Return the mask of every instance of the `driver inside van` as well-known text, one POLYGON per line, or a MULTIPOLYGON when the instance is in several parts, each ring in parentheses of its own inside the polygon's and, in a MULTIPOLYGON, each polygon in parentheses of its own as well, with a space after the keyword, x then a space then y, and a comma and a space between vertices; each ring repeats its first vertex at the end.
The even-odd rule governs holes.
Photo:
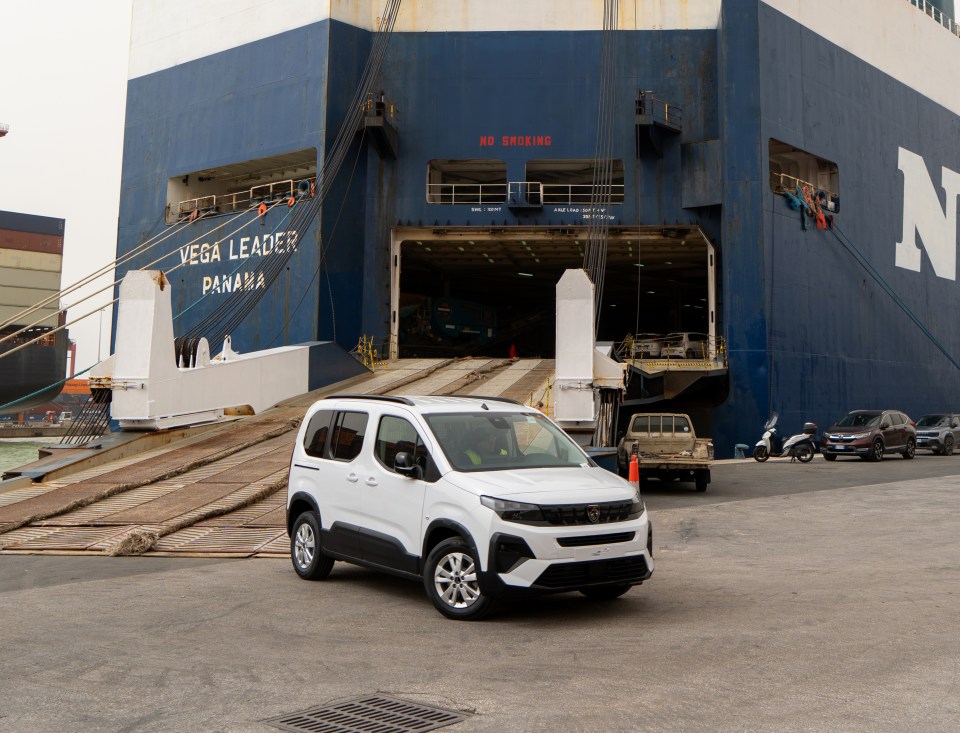
POLYGON ((481 465, 485 459, 490 459, 491 457, 507 455, 507 450, 497 448, 497 436, 494 430, 482 427, 473 429, 467 436, 467 447, 464 451, 465 455, 473 465, 481 465))

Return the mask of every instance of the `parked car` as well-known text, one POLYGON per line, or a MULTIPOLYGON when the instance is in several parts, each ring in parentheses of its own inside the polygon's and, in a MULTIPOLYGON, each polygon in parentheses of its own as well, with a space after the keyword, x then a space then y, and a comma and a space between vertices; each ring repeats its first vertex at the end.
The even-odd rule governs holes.
POLYGON ((709 338, 707 334, 688 332, 669 333, 663 340, 661 347, 661 357, 687 359, 705 359, 709 357, 709 338))
POLYGON ((294 446, 288 480, 287 521, 294 571, 305 580, 327 578, 338 559, 420 581, 437 611, 451 619, 471 620, 487 614, 498 598, 577 590, 591 599, 613 599, 649 578, 653 572, 652 527, 636 486, 597 465, 570 437, 538 410, 503 398, 346 395, 319 400, 307 410, 294 446))
POLYGON ((658 334, 646 333, 639 333, 635 339, 634 354, 636 358, 658 358, 661 354, 661 341, 662 337, 658 334))
POLYGON ((902 412, 894 410, 854 410, 827 429, 821 437, 821 451, 827 461, 834 461, 838 455, 855 455, 865 460, 880 461, 885 453, 899 453, 906 459, 913 459, 917 445, 917 431, 909 417, 902 412))
POLYGON ((929 414, 920 418, 916 423, 918 449, 930 449, 934 453, 940 455, 951 455, 960 439, 960 415, 950 413, 929 414))

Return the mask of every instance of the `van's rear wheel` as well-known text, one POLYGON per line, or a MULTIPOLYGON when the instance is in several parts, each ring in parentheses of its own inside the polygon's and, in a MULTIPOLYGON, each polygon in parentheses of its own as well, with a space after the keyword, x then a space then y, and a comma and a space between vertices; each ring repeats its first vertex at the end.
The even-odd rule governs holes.
POLYGON ((291 557, 295 571, 302 578, 308 580, 318 580, 328 577, 334 565, 334 559, 324 555, 320 542, 320 530, 317 515, 310 510, 299 515, 294 524, 291 536, 291 557))

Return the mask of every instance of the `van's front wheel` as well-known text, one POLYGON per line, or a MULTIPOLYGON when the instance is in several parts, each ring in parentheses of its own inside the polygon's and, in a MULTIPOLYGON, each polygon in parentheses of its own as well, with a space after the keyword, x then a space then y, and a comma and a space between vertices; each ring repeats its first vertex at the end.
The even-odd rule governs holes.
POLYGON ((461 537, 452 537, 438 544, 428 555, 423 574, 424 587, 429 598, 440 613, 449 618, 457 620, 475 620, 483 617, 493 609, 494 601, 480 590, 478 577, 479 567, 472 548, 461 537))

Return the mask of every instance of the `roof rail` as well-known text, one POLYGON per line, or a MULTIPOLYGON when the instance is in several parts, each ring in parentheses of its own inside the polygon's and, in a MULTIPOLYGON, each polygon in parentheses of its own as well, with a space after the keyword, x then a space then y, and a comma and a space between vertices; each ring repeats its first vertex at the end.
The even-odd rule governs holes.
POLYGON ((405 397, 386 395, 364 394, 336 394, 324 397, 323 399, 344 399, 375 400, 398 403, 412 406, 416 405, 413 401, 405 397))
POLYGON ((458 398, 469 399, 473 399, 485 401, 491 401, 508 403, 518 405, 522 405, 522 403, 514 399, 510 398, 495 396, 486 396, 470 394, 471 395, 449 395, 449 396, 458 398))

